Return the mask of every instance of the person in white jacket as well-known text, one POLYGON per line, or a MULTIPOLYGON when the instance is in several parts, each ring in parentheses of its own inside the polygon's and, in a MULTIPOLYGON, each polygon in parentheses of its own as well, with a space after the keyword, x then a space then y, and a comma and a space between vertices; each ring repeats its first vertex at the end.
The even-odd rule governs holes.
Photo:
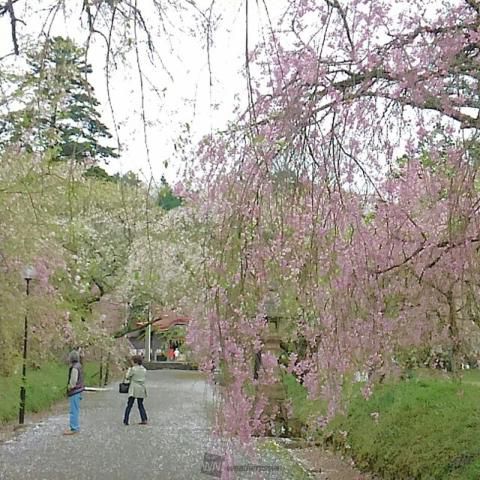
POLYGON ((146 370, 143 364, 143 360, 141 356, 134 356, 132 360, 134 364, 131 368, 129 368, 125 376, 125 381, 129 383, 128 398, 123 421, 124 425, 129 425, 129 418, 131 410, 136 398, 141 420, 140 425, 146 425, 148 420, 143 402, 147 395, 145 383, 146 379, 146 370))

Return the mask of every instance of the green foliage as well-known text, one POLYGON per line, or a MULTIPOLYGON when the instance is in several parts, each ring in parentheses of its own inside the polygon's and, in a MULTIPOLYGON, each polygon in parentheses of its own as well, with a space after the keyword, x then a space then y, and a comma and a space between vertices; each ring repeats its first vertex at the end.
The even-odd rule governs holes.
POLYGON ((99 103, 95 97, 93 88, 87 79, 87 75, 91 73, 91 66, 85 62, 85 50, 77 47, 71 39, 60 37, 48 38, 41 47, 27 54, 28 71, 17 79, 14 93, 10 103, 13 107, 0 121, 0 142, 5 147, 14 144, 19 144, 28 152, 41 152, 51 160, 63 161, 73 159, 78 162, 95 161, 118 157, 114 148, 101 144, 101 140, 112 138, 107 128, 102 122, 98 111, 99 103))
POLYGON ((158 192, 157 201, 158 205, 163 209, 167 211, 171 210, 178 207, 182 205, 182 199, 174 195, 172 189, 164 177, 162 175, 161 182, 161 186, 158 192))
MULTIPOLYGON (((124 273, 134 239, 144 231, 147 191, 142 185, 133 186, 120 178, 114 181, 101 180, 96 176, 84 177, 85 169, 80 163, 52 162, 39 155, 24 154, 16 155, 7 152, 2 156, 0 176, 0 260, 1 264, 0 285, 0 301, 2 308, 0 319, 0 375, 9 375, 18 363, 21 354, 23 317, 25 310, 25 286, 20 274, 24 264, 36 265, 39 275, 31 284, 30 344, 32 356, 40 362, 54 358, 57 353, 52 345, 62 349, 65 344, 78 342, 86 347, 93 345, 98 349, 107 349, 106 333, 95 313, 95 305, 105 295, 113 294, 124 273)), ((152 200, 147 206, 158 211, 152 200)))
POLYGON ((385 480, 419 479, 426 480, 458 479, 471 480, 479 478, 480 466, 480 442, 478 434, 480 427, 480 391, 478 385, 454 382, 447 379, 415 378, 410 380, 376 387, 372 396, 367 402, 359 393, 353 398, 347 416, 338 416, 329 426, 334 445, 352 455, 361 468, 377 473, 385 480))
POLYGON ((97 165, 93 165, 95 166, 90 167, 85 171, 84 176, 86 178, 91 178, 104 181, 122 184, 127 185, 133 187, 138 187, 142 184, 136 173, 130 171, 122 175, 118 173, 111 175, 104 169, 97 165))
MULTIPOLYGON (((167 343, 171 341, 175 341, 179 340, 183 342, 184 340, 185 342, 186 332, 186 327, 184 326, 175 326, 164 332, 160 333, 159 336, 164 339, 167 343)), ((182 350, 183 349, 183 345, 181 349, 182 350)))
POLYGON ((131 171, 126 172, 128 173, 122 174, 116 173, 112 176, 110 177, 112 178, 114 182, 124 185, 132 187, 139 187, 143 184, 142 183, 137 174, 131 171))
POLYGON ((86 170, 84 174, 85 178, 95 178, 99 180, 109 181, 113 181, 114 177, 110 176, 103 168, 97 165, 90 167, 86 170))
MULTIPOLYGON (((66 364, 52 363, 46 363, 34 369, 27 369, 26 408, 27 412, 38 412, 47 409, 55 402, 66 397, 66 387, 68 372, 68 367, 66 364)), ((0 423, 15 419, 18 414, 19 404, 19 392, 21 384, 21 377, 19 373, 18 375, 5 377, 0 376, 0 423)), ((98 373, 99 366, 95 363, 88 363, 84 366, 85 384, 90 385, 95 383, 95 377, 98 373)))
POLYGON ((325 409, 326 405, 323 401, 309 399, 307 389, 298 382, 295 376, 291 374, 284 374, 282 380, 287 393, 287 398, 291 401, 292 409, 292 414, 289 420, 306 427, 309 423, 314 423, 318 417, 325 414, 325 409))

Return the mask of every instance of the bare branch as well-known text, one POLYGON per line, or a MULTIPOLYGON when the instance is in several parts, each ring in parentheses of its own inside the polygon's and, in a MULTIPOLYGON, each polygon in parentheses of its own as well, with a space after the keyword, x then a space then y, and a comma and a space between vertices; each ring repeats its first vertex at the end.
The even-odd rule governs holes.
POLYGON ((327 4, 328 5, 333 8, 337 10, 342 20, 349 43, 353 53, 355 49, 352 36, 350 30, 347 20, 346 11, 343 9, 338 0, 325 0, 327 4))
MULTIPOLYGON (((433 246, 437 248, 442 248, 444 249, 437 258, 428 264, 426 266, 422 272, 421 279, 425 270, 429 269, 436 265, 442 256, 446 253, 454 248, 458 247, 467 243, 476 243, 480 242, 480 237, 472 237, 457 243, 452 243, 448 241, 444 241, 440 242, 433 246)), ((401 262, 390 266, 382 270, 376 270, 374 273, 378 275, 383 274, 400 267, 408 263, 425 249, 427 245, 425 239, 417 249, 416 249, 401 262)))
POLYGON ((16 26, 17 22, 25 23, 21 20, 16 18, 14 10, 14 4, 19 0, 9 0, 2 6, 0 6, 0 16, 4 16, 7 12, 10 18, 12 43, 14 47, 14 51, 15 55, 19 55, 19 49, 16 26))

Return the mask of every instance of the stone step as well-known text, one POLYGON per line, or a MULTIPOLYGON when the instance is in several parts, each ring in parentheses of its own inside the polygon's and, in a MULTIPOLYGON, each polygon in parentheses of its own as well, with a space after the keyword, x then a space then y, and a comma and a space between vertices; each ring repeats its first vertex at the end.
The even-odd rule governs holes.
POLYGON ((159 370, 163 369, 184 370, 198 370, 198 367, 192 363, 179 361, 155 361, 153 362, 144 362, 144 365, 147 370, 159 370))

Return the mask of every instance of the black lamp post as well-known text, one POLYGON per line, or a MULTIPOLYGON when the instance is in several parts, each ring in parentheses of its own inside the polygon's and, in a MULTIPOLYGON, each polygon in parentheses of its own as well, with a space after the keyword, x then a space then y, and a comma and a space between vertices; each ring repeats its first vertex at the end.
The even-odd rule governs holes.
POLYGON ((25 409, 26 391, 26 363, 27 357, 28 335, 28 302, 30 282, 34 277, 36 273, 34 267, 29 266, 24 269, 23 273, 23 277, 26 283, 26 294, 27 298, 26 305, 24 323, 24 331, 23 354, 22 377, 22 382, 20 392, 19 419, 19 424, 22 425, 24 424, 25 409))

